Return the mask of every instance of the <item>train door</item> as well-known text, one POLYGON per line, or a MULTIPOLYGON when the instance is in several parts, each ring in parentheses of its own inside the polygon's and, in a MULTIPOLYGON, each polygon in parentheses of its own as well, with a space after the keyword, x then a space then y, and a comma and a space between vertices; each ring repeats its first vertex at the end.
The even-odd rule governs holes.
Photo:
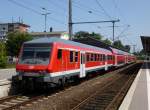
POLYGON ((127 65, 128 61, 128 56, 127 55, 125 56, 126 62, 125 62, 127 65))
POLYGON ((108 58, 106 54, 105 57, 105 70, 108 70, 108 58))
POLYGON ((82 78, 86 76, 85 69, 85 52, 81 51, 80 54, 80 78, 82 78))
POLYGON ((67 71, 67 64, 68 60, 67 62, 68 57, 67 59, 68 55, 68 50, 62 50, 62 54, 61 63, 61 71, 65 71, 63 72, 67 71))
POLYGON ((118 62, 118 57, 119 56, 115 55, 115 66, 117 66, 118 62))

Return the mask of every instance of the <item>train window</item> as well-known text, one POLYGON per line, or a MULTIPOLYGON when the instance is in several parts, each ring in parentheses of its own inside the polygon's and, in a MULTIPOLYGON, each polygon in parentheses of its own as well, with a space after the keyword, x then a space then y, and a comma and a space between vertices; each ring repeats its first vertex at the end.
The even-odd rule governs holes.
POLYGON ((110 55, 108 55, 107 60, 110 60, 110 55))
POLYGON ((102 60, 105 61, 105 55, 103 53, 102 58, 102 60))
POLYGON ((73 51, 70 51, 70 62, 73 62, 73 51))
POLYGON ((91 54, 91 61, 93 61, 94 54, 91 54))
POLYGON ((100 54, 98 54, 98 61, 100 61, 100 54))
POLYGON ((109 55, 109 60, 111 60, 111 55, 109 55))
POLYGON ((62 49, 58 49, 57 58, 60 59, 62 58, 62 49))
POLYGON ((107 61, 107 55, 104 55, 104 61, 107 61))
POLYGON ((78 52, 75 52, 75 62, 78 62, 78 52))
POLYGON ((89 52, 88 56, 89 54, 89 61, 91 61, 91 54, 89 52))
POLYGON ((86 61, 89 61, 90 58, 88 52, 86 56, 88 57, 86 57, 86 61))
POLYGON ((99 57, 98 59, 98 54, 96 54, 96 61, 98 61, 99 57))
POLYGON ((99 54, 99 61, 101 61, 101 54, 99 54))
POLYGON ((112 60, 112 57, 111 54, 109 60, 112 60))
POLYGON ((51 52, 51 48, 49 47, 42 47, 44 46, 38 47, 40 46, 36 47, 36 45, 32 45, 35 47, 30 47, 30 45, 25 46, 27 47, 24 46, 22 54, 19 61, 20 64, 34 64, 35 65, 40 64, 44 64, 44 65, 49 63, 50 56, 51 52))
POLYGON ((100 56, 100 61, 103 61, 103 58, 101 53, 100 56))
POLYGON ((97 57, 96 53, 95 55, 94 53, 94 61, 96 61, 97 57))
POLYGON ((101 60, 100 59, 100 54, 98 54, 97 57, 97 61, 101 60))

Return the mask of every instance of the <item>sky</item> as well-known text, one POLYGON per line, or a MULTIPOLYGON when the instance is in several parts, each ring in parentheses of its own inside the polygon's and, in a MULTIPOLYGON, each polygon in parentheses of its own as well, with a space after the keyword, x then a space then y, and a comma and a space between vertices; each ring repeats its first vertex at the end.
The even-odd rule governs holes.
MULTIPOLYGON (((142 46, 140 36, 150 36, 150 16, 149 9, 150 11, 149 3, 150 5, 150 0, 72 0, 72 6, 73 22, 91 21, 95 21, 114 20, 118 19, 121 21, 116 23, 115 24, 115 40, 119 39, 120 40, 122 41, 124 45, 136 45, 136 51, 142 50, 142 46)), ((50 27, 53 27, 53 31, 67 31, 68 29, 68 0, 0 0, 0 22, 2 23, 9 22, 13 22, 11 21, 18 22, 19 20, 19 16, 23 21, 23 22, 31 26, 29 30, 31 33, 31 31, 38 32, 44 31, 44 16, 41 14, 46 12, 50 13, 47 18, 47 30, 48 32, 50 27), (41 9, 43 8, 47 9, 45 10, 41 9)), ((85 24, 73 25, 73 32, 83 31, 99 33, 104 36, 104 39, 108 38, 108 39, 112 40, 112 23, 99 23, 95 24, 85 24)), ((133 51, 133 48, 130 50, 133 51)))

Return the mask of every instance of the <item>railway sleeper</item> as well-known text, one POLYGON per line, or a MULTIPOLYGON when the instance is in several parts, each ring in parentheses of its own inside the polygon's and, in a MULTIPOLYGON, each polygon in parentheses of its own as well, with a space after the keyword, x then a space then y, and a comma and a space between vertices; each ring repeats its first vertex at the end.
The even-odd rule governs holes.
POLYGON ((2 108, 11 107, 9 105, 1 104, 0 103, 0 108, 2 108))
POLYGON ((11 102, 17 103, 21 103, 25 101, 19 100, 11 100, 11 102))

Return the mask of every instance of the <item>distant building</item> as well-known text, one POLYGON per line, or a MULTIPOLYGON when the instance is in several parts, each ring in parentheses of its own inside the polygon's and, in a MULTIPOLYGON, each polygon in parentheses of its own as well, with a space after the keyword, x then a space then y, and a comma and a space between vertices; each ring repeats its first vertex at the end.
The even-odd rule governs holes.
POLYGON ((54 32, 33 32, 29 33, 33 38, 34 39, 45 37, 55 37, 68 40, 69 38, 69 34, 67 32, 63 31, 58 31, 54 32))
POLYGON ((23 23, 15 22, 17 23, 0 23, 0 39, 6 39, 6 35, 11 32, 19 31, 20 32, 27 32, 29 27, 30 27, 30 26, 23 23))

